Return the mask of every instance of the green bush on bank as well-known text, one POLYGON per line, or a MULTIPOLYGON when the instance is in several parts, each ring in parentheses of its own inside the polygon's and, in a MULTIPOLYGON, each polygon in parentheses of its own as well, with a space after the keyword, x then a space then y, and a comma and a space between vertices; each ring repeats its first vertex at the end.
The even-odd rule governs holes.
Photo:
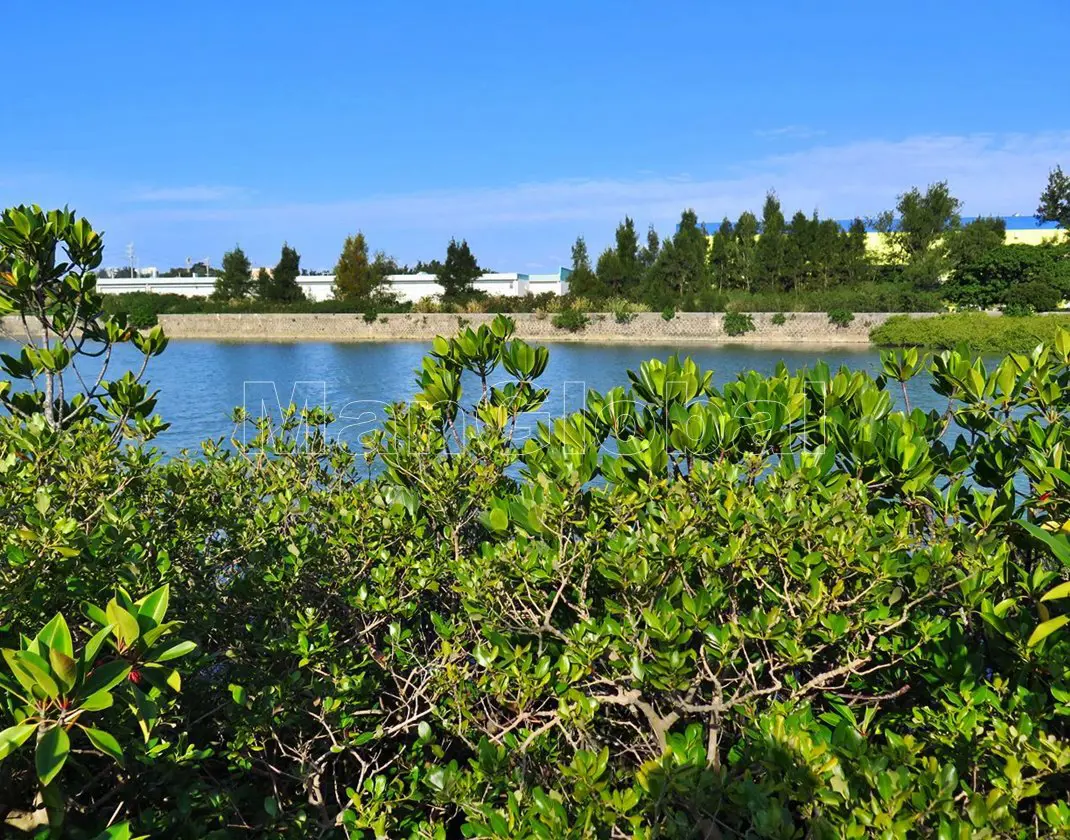
MULTIPOLYGON (((820 364, 804 371, 744 372, 722 386, 689 358, 645 361, 575 412, 524 427, 546 404, 547 350, 515 339, 510 319, 436 339, 409 402, 392 405, 360 450, 334 437, 330 415, 290 407, 278 421, 236 413, 234 439, 164 462, 146 444, 160 431, 150 398, 123 375, 78 408, 53 399, 77 354, 75 333, 2 362, 22 390, 0 389, 0 633, 0 820, 58 836, 93 837, 106 828, 161 837, 489 838, 930 837, 1066 836, 1070 830, 1070 630, 1068 626, 1070 479, 1062 464, 1070 436, 1070 333, 1058 333, 1042 352, 986 364, 953 350, 930 359, 914 350, 883 354, 881 377, 820 364), (920 375, 948 400, 947 412, 895 409, 892 393, 920 375), (97 661, 83 652, 110 637, 97 661), (949 422, 970 431, 951 442, 949 422)), ((14 263, 15 286, 0 288, 0 306, 134 343, 149 357, 165 350, 162 334, 136 339, 119 318, 101 318, 92 285, 47 279, 61 293, 44 313, 28 279, 47 257, 7 216, 0 224, 0 260, 14 263)), ((86 226, 65 231, 88 265, 96 256, 86 226)))
POLYGON ((966 312, 922 318, 912 318, 905 316, 892 317, 871 331, 870 338, 876 345, 885 347, 912 346, 946 349, 964 346, 975 352, 994 353, 1029 353, 1039 344, 1052 341, 1060 329, 1070 328, 1070 316, 1057 314, 1014 317, 1009 315, 997 316, 979 312, 966 312))
POLYGON ((723 317, 722 326, 725 333, 730 336, 737 337, 756 330, 752 315, 748 313, 736 312, 728 312, 723 317))

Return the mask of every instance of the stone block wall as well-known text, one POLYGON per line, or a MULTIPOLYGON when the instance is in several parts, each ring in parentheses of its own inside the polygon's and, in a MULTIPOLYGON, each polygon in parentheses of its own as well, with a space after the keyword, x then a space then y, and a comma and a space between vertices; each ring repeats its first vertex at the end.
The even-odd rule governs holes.
MULTIPOLYGON (((784 325, 773 324, 773 313, 753 313, 755 331, 734 338, 723 332, 723 313, 678 313, 668 321, 658 313, 638 313, 628 322, 619 324, 612 313, 592 313, 587 328, 573 333, 553 326, 553 315, 519 314, 510 315, 516 323, 516 337, 538 342, 641 343, 756 343, 789 345, 806 344, 868 344, 870 330, 893 315, 889 313, 857 313, 852 324, 841 329, 830 323, 825 313, 787 313, 784 325)), ((368 323, 361 314, 294 314, 200 314, 162 315, 159 320, 166 334, 173 339, 196 339, 250 341, 430 341, 435 335, 453 335, 460 327, 489 323, 495 316, 484 314, 383 314, 368 323)), ((16 318, 0 319, 0 337, 19 339, 23 332, 16 318)))

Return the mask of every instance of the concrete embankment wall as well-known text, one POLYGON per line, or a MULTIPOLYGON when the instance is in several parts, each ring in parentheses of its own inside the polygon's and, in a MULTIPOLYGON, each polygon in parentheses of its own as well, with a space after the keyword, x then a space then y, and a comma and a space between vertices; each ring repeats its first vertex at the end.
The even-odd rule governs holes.
MULTIPOLYGON (((593 313, 587 328, 574 333, 552 326, 553 315, 513 314, 517 337, 533 341, 573 341, 594 343, 725 342, 791 345, 804 344, 869 344, 869 330, 888 319, 893 313, 857 313, 851 325, 841 328, 830 323, 826 313, 787 313, 784 325, 773 324, 773 313, 753 313, 755 331, 734 338, 723 331, 723 313, 678 313, 668 321, 658 313, 639 313, 628 323, 619 323, 612 314, 593 313)), ((247 341, 267 340, 272 341, 428 341, 437 335, 453 335, 461 327, 489 323, 495 316, 483 314, 403 314, 381 314, 374 322, 366 322, 362 314, 191 314, 159 316, 166 335, 175 339, 201 339, 247 341)), ((15 339, 23 333, 16 319, 7 318, 0 326, 0 335, 15 339)))
MULTIPOLYGON (((857 313, 853 322, 843 329, 831 324, 825 313, 794 313, 781 325, 772 324, 772 313, 753 314, 755 330, 736 338, 725 334, 722 313, 679 313, 669 321, 657 313, 639 313, 628 323, 618 323, 613 315, 594 313, 585 329, 573 333, 553 326, 552 315, 510 314, 516 324, 516 337, 534 341, 574 341, 594 343, 723 342, 786 344, 869 344, 869 330, 893 316, 888 313, 857 313)), ((160 322, 168 336, 179 339, 364 341, 428 341, 437 335, 453 335, 460 327, 492 322, 494 315, 474 314, 467 315, 406 313, 381 315, 371 324, 360 314, 277 314, 161 315, 160 322)))

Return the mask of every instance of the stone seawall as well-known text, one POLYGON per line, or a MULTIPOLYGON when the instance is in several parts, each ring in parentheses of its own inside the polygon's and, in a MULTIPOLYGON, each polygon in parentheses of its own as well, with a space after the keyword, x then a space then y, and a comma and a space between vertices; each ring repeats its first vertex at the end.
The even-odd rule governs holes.
MULTIPOLYGON (((782 325, 773 324, 773 313, 753 313, 754 331, 735 338, 723 332, 723 313, 678 313, 668 321, 658 313, 639 313, 626 323, 619 323, 612 314, 592 313, 587 328, 573 333, 553 326, 552 315, 510 314, 516 323, 516 336, 525 340, 546 342, 631 343, 738 343, 844 345, 867 345, 870 330, 891 317, 894 313, 857 313, 851 325, 841 328, 830 323, 826 313, 788 313, 782 325)), ((368 323, 361 314, 294 314, 202 314, 160 315, 160 322, 166 334, 173 339, 198 339, 248 341, 428 341, 437 335, 453 335, 461 326, 489 323, 495 316, 484 314, 384 314, 368 323)), ((17 339, 22 333, 17 318, 0 319, 0 336, 17 339)))
MULTIPOLYGON (((516 337, 532 341, 553 341, 646 343, 673 342, 800 344, 869 344, 869 331, 893 315, 889 313, 857 313, 853 322, 843 329, 831 324, 825 313, 789 313, 784 324, 775 326, 772 313, 753 313, 755 330, 737 338, 725 334, 722 313, 679 313, 669 321, 657 313, 639 313, 628 323, 618 323, 612 314, 593 313, 586 328, 573 333, 553 326, 552 315, 510 314, 516 324, 516 337)), ((452 335, 462 326, 475 326, 492 321, 494 315, 474 314, 467 315, 406 313, 381 315, 369 324, 361 314, 229 314, 161 315, 160 322, 168 336, 175 339, 360 341, 428 341, 437 335, 452 335)))

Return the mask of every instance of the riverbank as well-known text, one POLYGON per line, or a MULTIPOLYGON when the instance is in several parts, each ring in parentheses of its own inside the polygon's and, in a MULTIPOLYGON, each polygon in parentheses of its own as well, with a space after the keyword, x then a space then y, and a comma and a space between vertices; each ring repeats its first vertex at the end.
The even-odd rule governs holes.
MULTIPOLYGON (((624 323, 609 313, 592 313, 585 328, 575 331, 554 326, 552 314, 511 314, 516 324, 516 337, 529 341, 603 343, 747 343, 788 346, 809 345, 870 345, 869 332, 893 315, 889 313, 858 313, 850 324, 841 328, 831 323, 826 313, 797 313, 778 316, 768 313, 752 313, 754 330, 734 337, 724 332, 724 313, 678 313, 668 321, 659 313, 637 313, 624 323)), ((489 323, 495 316, 491 314, 425 314, 417 313, 383 314, 370 321, 360 314, 275 314, 161 315, 159 320, 167 336, 176 339, 314 341, 429 341, 437 335, 451 335, 460 327, 489 323)))

